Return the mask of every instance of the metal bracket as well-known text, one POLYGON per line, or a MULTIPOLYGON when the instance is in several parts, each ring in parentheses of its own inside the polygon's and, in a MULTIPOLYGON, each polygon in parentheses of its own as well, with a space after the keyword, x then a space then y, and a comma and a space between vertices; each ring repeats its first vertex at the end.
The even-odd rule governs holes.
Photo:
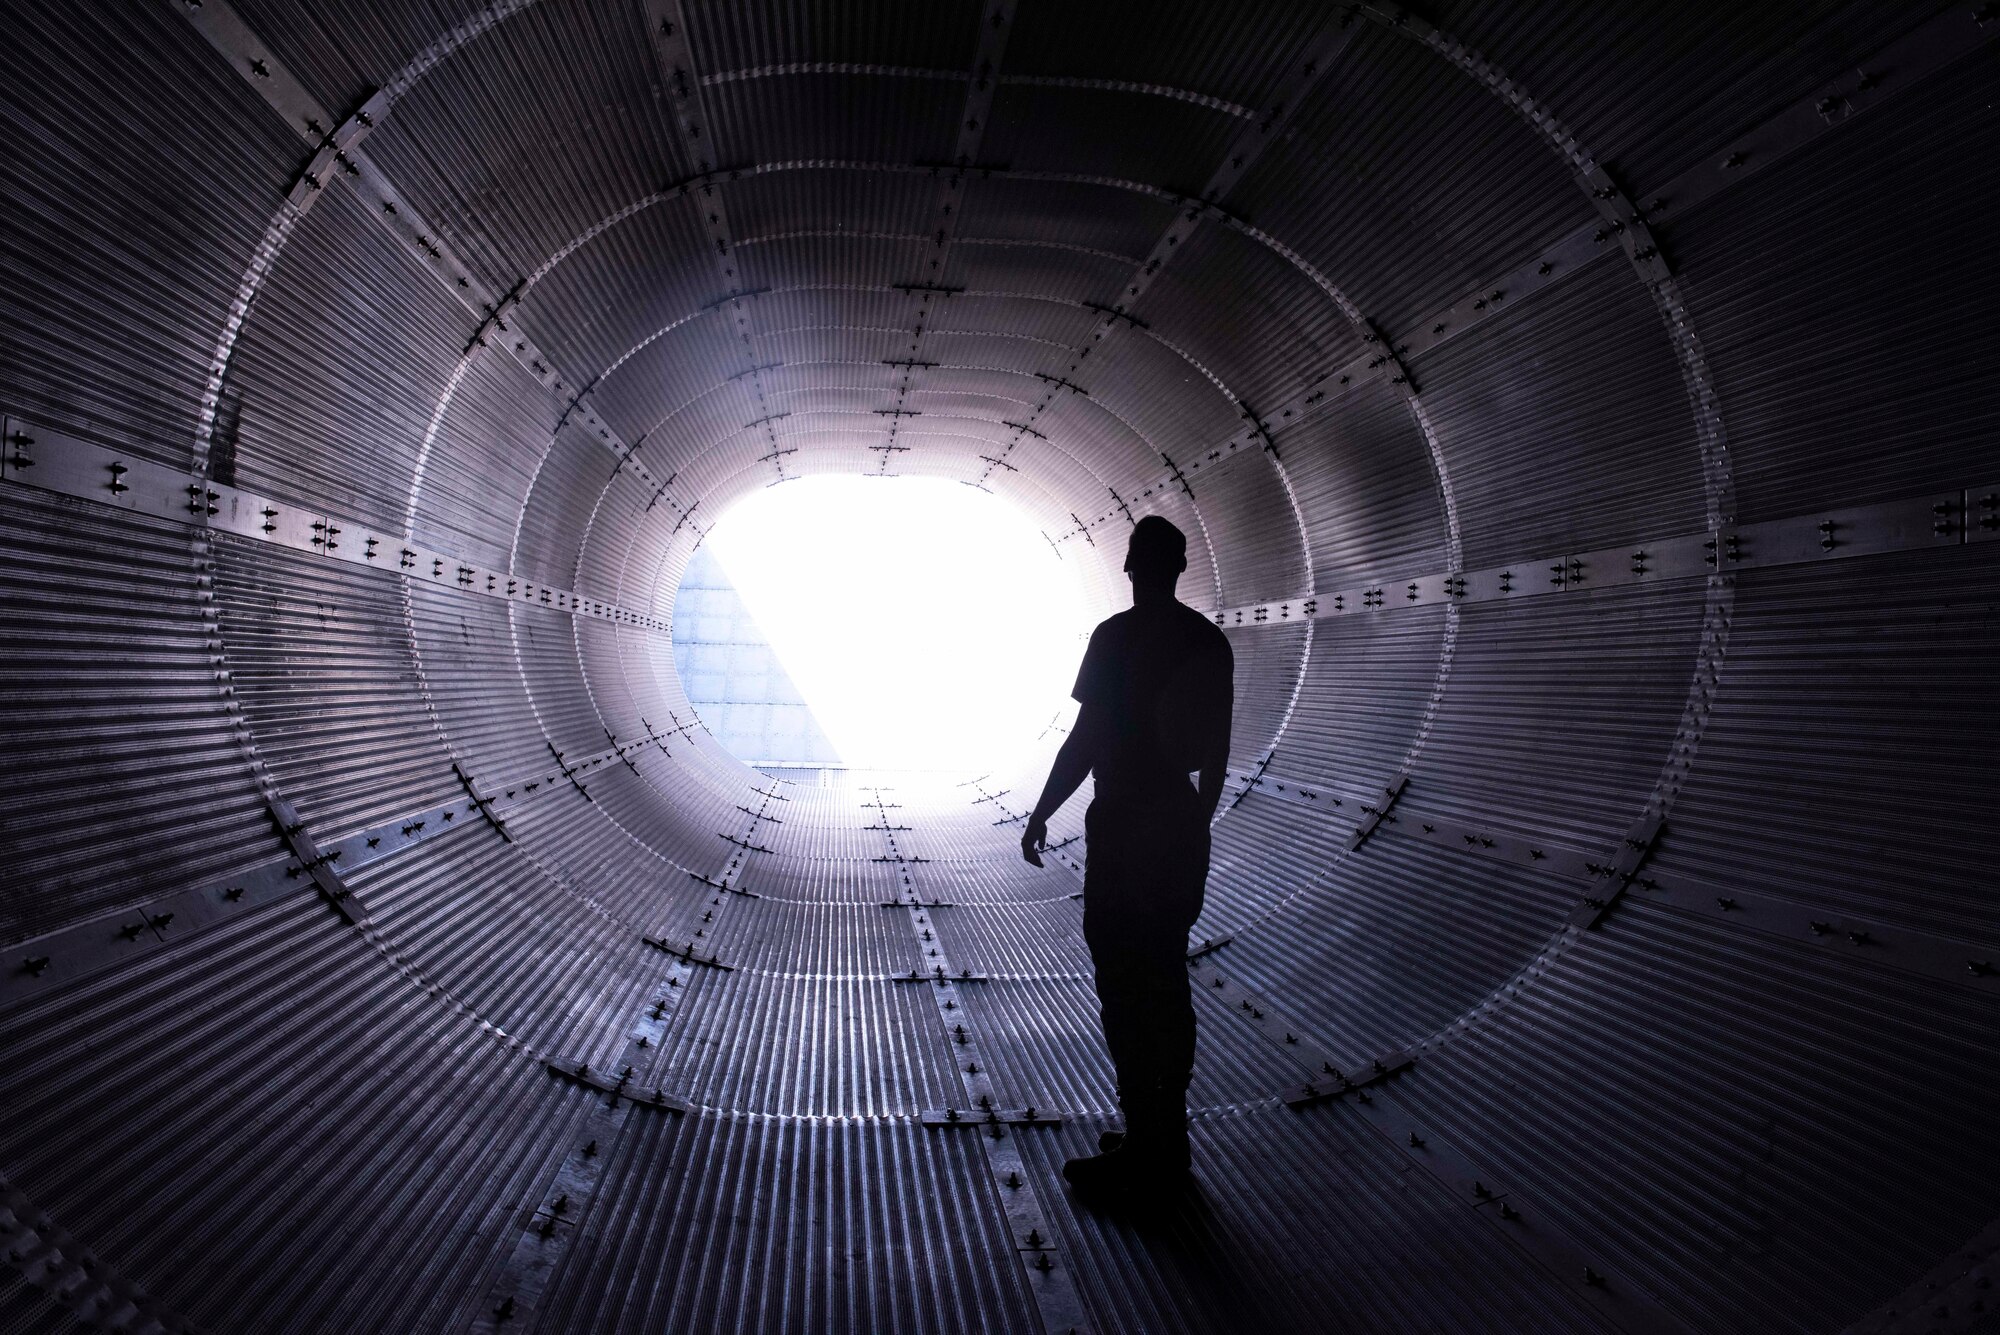
POLYGON ((628 1065, 616 1074, 599 1071, 584 1062, 568 1062, 551 1059, 544 1064, 551 1073, 565 1080, 609 1095, 615 1108, 619 1099, 623 1099, 635 1106, 682 1113, 690 1112, 690 1104, 665 1093, 663 1087, 655 1086, 650 1090, 633 1088, 633 1068, 628 1065))
MULTIPOLYGON (((887 981, 899 983, 934 983, 941 987, 959 983, 974 983, 991 981, 987 975, 975 973, 968 969, 961 969, 954 974, 947 974, 944 965, 936 965, 927 973, 916 967, 907 974, 889 975, 887 981)), ((930 907, 926 905, 907 905, 891 903, 884 907, 930 907)))
POLYGON ((931 1127, 956 1128, 976 1128, 987 1132, 1005 1126, 1061 1126, 1063 1117, 1035 1107, 1012 1109, 984 1108, 962 1112, 955 1108, 925 1110, 920 1116, 920 1124, 931 1127))
POLYGON ((1657 813, 1648 813, 1628 829, 1609 865, 1600 869, 1607 873, 1607 889, 1588 897, 1572 911, 1568 920, 1573 926, 1586 929, 1595 925, 1634 881, 1638 871, 1654 848, 1662 826, 1662 817, 1657 813))
POLYGON ((1405 772, 1395 775, 1384 788, 1381 796, 1373 803, 1361 805, 1362 817, 1356 829, 1349 836, 1346 849, 1353 851, 1386 819, 1393 822, 1397 818, 1389 814, 1408 784, 1409 775, 1405 772))
POLYGON ((1298 1107, 1355 1093, 1359 1102, 1366 1102, 1369 1096, 1361 1092, 1412 1066, 1416 1059, 1406 1052, 1392 1051, 1351 1072, 1337 1072, 1282 1091, 1279 1097, 1287 1106, 1298 1107))
POLYGON ((366 905, 345 884, 333 865, 340 855, 339 848, 325 852, 314 840, 294 806, 283 797, 267 797, 267 805, 283 839, 293 851, 296 863, 285 868, 286 876, 308 875, 321 895, 349 925, 358 926, 367 921, 369 915, 366 905))
POLYGON ((683 946, 677 946, 661 938, 645 934, 641 939, 647 945, 684 962, 725 972, 734 971, 734 966, 723 962, 713 954, 705 956, 698 953, 691 941, 683 946))

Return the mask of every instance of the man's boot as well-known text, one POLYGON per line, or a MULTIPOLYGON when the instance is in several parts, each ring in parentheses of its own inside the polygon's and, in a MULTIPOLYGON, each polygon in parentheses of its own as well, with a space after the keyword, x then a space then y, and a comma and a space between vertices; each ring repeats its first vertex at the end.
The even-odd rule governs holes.
POLYGON ((1126 1106, 1128 1130, 1124 1133, 1109 1131, 1100 1136, 1098 1155, 1067 1161, 1063 1171, 1080 1198, 1099 1202, 1172 1196, 1185 1188, 1189 1180, 1189 1156, 1183 1094, 1169 1098, 1157 1088, 1141 1098, 1121 1100, 1126 1106))

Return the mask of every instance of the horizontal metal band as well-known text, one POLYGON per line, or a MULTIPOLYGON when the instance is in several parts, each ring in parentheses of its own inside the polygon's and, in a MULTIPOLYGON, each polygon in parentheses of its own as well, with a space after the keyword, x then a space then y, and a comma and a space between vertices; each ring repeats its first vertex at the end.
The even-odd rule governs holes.
POLYGON ((935 965, 929 973, 914 968, 907 974, 894 974, 886 976, 888 981, 900 983, 934 983, 941 988, 947 988, 955 984, 991 981, 987 975, 973 972, 969 969, 961 969, 955 973, 947 974, 943 965, 935 965))
POLYGON ((634 1088, 634 1070, 629 1064, 616 1073, 597 1070, 586 1063, 550 1060, 545 1063, 551 1073, 566 1080, 610 1095, 613 1101, 622 1098, 638 1106, 685 1113, 690 1110, 690 1105, 665 1093, 663 1086, 634 1088))
POLYGON ((0 480, 72 496, 202 530, 215 531, 410 579, 417 583, 670 634, 672 622, 493 569, 389 535, 319 509, 274 500, 222 483, 200 479, 175 469, 9 416, 0 419, 0 480))
POLYGON ((1211 614, 1215 625, 1231 629, 1454 603, 1500 602, 1598 589, 1664 583, 1761 568, 1815 563, 1895 552, 1943 549, 2000 539, 2000 484, 1938 491, 1894 501, 1827 509, 1794 517, 1726 527, 1579 553, 1559 553, 1470 572, 1450 571, 1224 609, 1211 614))
POLYGON ((964 1111, 954 1108, 924 1111, 919 1118, 922 1125, 937 1127, 977 1127, 981 1128, 1007 1126, 1060 1126, 1063 1121, 1062 1116, 1032 1106, 1016 1109, 984 1108, 964 1111))
POLYGON ((1405 1052, 1393 1052, 1377 1057, 1354 1069, 1319 1078, 1280 1092, 1280 1098, 1288 1106, 1296 1107, 1355 1093, 1357 1102, 1367 1103, 1370 1097, 1362 1091, 1413 1065, 1415 1059, 1405 1052))
POLYGON ((675 945, 664 939, 651 935, 644 935, 641 939, 647 945, 685 962, 726 972, 733 971, 735 966, 722 962, 715 954, 702 955, 697 952, 692 941, 679 945, 675 945))

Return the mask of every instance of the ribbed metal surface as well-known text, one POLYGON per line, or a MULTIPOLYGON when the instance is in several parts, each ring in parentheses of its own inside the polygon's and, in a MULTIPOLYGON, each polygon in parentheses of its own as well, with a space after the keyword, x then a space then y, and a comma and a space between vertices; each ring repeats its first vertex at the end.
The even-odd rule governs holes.
POLYGON ((1314 587, 1340 587, 1356 582, 1386 581, 1435 569, 1444 563, 1444 524, 1436 477, 1423 439, 1401 397, 1378 382, 1362 388, 1337 412, 1329 412, 1277 435, 1281 457, 1306 521, 1314 587))
POLYGON ((324 195, 292 236, 258 298, 260 319, 249 322, 238 342, 227 385, 238 420, 236 445, 214 451, 215 477, 282 500, 318 505, 384 532, 401 533, 411 481, 433 410, 477 322, 373 219, 353 192, 337 189, 324 195), (370 462, 365 470, 353 467, 358 452, 370 462), (355 290, 368 291, 369 301, 355 303, 355 290))
POLYGON ((1277 741, 1289 707, 1306 652, 1307 627, 1302 625, 1245 631, 1227 631, 1235 657, 1235 707, 1232 719, 1231 752, 1233 761, 1259 756, 1277 741))
POLYGON ((558 1275, 548 1317, 551 1328, 704 1331, 844 1329, 914 1332, 1032 1329, 1023 1284, 997 1209, 984 1198, 991 1189, 975 1137, 906 1125, 875 1127, 842 1121, 801 1121, 743 1117, 703 1119, 683 1124, 649 1119, 627 1138, 568 1266, 558 1275))
POLYGON ((1393 617, 1340 619, 1316 624, 1293 723, 1284 732, 1270 771, 1302 780, 1343 784, 1356 791, 1384 782, 1397 769, 1414 741, 1438 671, 1438 657, 1444 633, 1444 611, 1439 609, 1420 609, 1393 617))
MULTIPOLYGON (((1197 1118, 1192 1126, 1199 1193, 1189 1203, 1160 1217, 1123 1221, 1079 1211, 1060 1216, 1066 1242, 1083 1254, 1084 1288, 1105 1328, 1200 1332, 1252 1329, 1299 1333, 1329 1329, 1469 1331, 1595 1331, 1611 1328, 1522 1257, 1499 1261, 1473 1210, 1409 1167, 1378 1136, 1337 1109, 1268 1108, 1197 1118), (1252 1195, 1236 1190, 1234 1183, 1250 1173, 1265 1186, 1252 1195)), ((1049 1172, 1063 1156, 1087 1153, 1096 1128, 1086 1121, 1049 1137, 1023 1138, 1032 1162, 1049 1172)))
POLYGON ((213 643, 196 602, 193 554, 186 533, 167 525, 106 514, 86 503, 10 487, 0 492, 0 562, 7 572, 0 600, 8 635, 0 646, 0 679, 8 720, 0 774, 9 798, 0 810, 0 858, 6 866, 2 941, 11 942, 151 897, 164 885, 191 884, 275 855, 277 839, 228 724, 213 643))
MULTIPOLYGON (((1529 131, 1502 114, 1482 88, 1413 44, 1368 23, 1299 114, 1297 137, 1275 146, 1248 174, 1233 198, 1252 222, 1282 239, 1342 286, 1368 316, 1393 335, 1407 333, 1414 319, 1532 256, 1537 248, 1590 218, 1589 202, 1564 181, 1560 162, 1529 131)), ((1337 364, 1348 357, 1336 354, 1321 364, 1337 364)))
POLYGON ((1689 406, 1658 314, 1628 266, 1604 261, 1540 301, 1523 305, 1410 364, 1429 417, 1443 443, 1459 519, 1466 569, 1569 550, 1589 550, 1697 529, 1703 522, 1700 463, 1689 406))
POLYGON ((10 1059, 0 1100, 6 1111, 11 1178, 126 1276, 199 1325, 216 1329, 440 1327, 462 1308, 492 1257, 479 1229, 504 1217, 506 1201, 535 1177, 548 1145, 578 1105, 562 1087, 465 1018, 427 1000, 419 980, 399 974, 316 900, 261 914, 141 970, 3 1017, 10 1059), (353 1265, 365 1265, 380 1283, 354 1284, 353 1265))
POLYGON ((1995 724, 1989 709, 1995 630, 1990 610, 1999 585, 1992 561, 1973 548, 1934 560, 1884 556, 1864 566, 1748 573, 1740 577, 1730 652, 1724 662, 1700 759, 1676 809, 1660 865, 1724 887, 1756 885, 1819 906, 1994 944, 2000 936, 1988 869, 1978 851, 1992 809, 1995 724))
POLYGON ((1835 0, 1798 0, 1706 15, 1698 37, 1670 7, 1627 6, 1580 12, 1553 3, 1490 8, 1463 0, 1432 14, 1442 31, 1480 50, 1519 83, 1527 95, 1554 107, 1570 130, 1641 189, 1678 172, 1711 150, 1727 148, 1728 138, 1834 75, 1861 63, 1880 46, 1945 6, 1922 0, 1885 4, 1842 4, 1835 0))
POLYGON ((1462 608, 1450 679, 1401 809, 1561 841, 1600 851, 1609 848, 1645 805, 1685 702, 1701 627, 1702 590, 1684 586, 1609 590, 1517 608, 1483 604, 1462 608))
POLYGON ((214 542, 216 594, 223 656, 263 762, 310 823, 323 832, 363 826, 455 796, 461 790, 417 692, 399 579, 312 557, 271 552, 266 546, 220 535, 214 542))
POLYGON ((655 102, 653 59, 640 8, 536 4, 506 21, 438 66, 396 104, 395 112, 369 141, 367 152, 496 290, 505 292, 584 230, 653 189, 689 174, 664 105, 655 102), (591 134, 586 126, 615 118, 618 134, 591 134))
MULTIPOLYGON (((0 246, 0 405, 12 432, 75 435, 69 452, 0 441, 0 880, 0 1177, 114 1275, 199 1329, 885 1331, 1166 1331, 1835 1330, 1902 1292, 1994 1214, 1992 806, 1992 459, 1990 209, 1994 21, 1974 6, 1772 6, 1721 15, 1461 4, 1428 14, 1290 4, 381 4, 207 3, 9 14, 1 47, 9 224, 0 246), (1070 712, 1016 758, 943 776, 753 773, 700 728, 661 632, 695 544, 733 501, 790 476, 884 470, 978 484, 1018 505, 1112 611, 1129 521, 1163 513, 1190 536, 1183 599, 1223 615, 1238 665, 1230 782, 1197 928, 1196 1195, 1137 1220, 1083 1208, 1059 1172, 1116 1114, 1079 910, 1088 786, 1050 820, 1057 851, 1033 869, 1017 841, 1070 712), (206 502, 138 461, 194 468, 385 541, 388 566, 204 532, 206 502), (403 534, 491 574, 613 603, 656 627, 404 578, 390 567, 403 534), (1061 1126, 923 1125, 985 1093, 1061 1126), (1871 54, 1935 10, 1939 47, 1871 54)), ((68 1323, 28 1280, 57 1273, 31 1242, 0 1244, 0 1330, 68 1323)))
POLYGON ((1690 271, 1689 291, 1730 416, 1741 517, 1746 520, 1895 495, 1993 471, 1992 430, 2000 412, 1992 380, 1955 371, 1992 359, 1994 332, 1979 283, 1965 283, 1958 265, 1937 260, 1977 245, 1959 203, 1994 192, 1990 94, 2000 61, 1990 46, 1938 76, 1935 86, 1896 102, 1705 208, 1669 236, 1690 271), (1865 389, 1847 372, 1856 356, 1864 356, 1877 387, 1865 389), (1811 328, 1811 339, 1779 338, 1777 330, 1811 328), (1815 225, 1828 209, 1837 211, 1838 226, 1815 225), (1954 349, 1947 359, 1925 355, 1931 346, 1954 349))
POLYGON ((186 463, 195 437, 203 393, 242 273, 306 153, 249 90, 216 63, 205 43, 165 6, 139 5, 112 12, 57 10, 9 12, 1 78, 10 90, 0 122, 9 150, 0 159, 9 208, 0 257, 7 276, 0 289, 0 384, 10 412, 23 412, 170 464, 186 463), (116 97, 83 97, 78 90, 114 87, 116 97), (227 135, 200 131, 215 124, 231 127, 227 135))
POLYGON ((1861 1316, 1877 1292, 1892 1292, 1989 1219, 1995 1169, 1990 1153, 1939 1154, 1941 1147, 1990 1144, 1993 1112, 1983 1072, 1962 1057, 1992 1032, 1992 1001, 1832 960, 1752 935, 1635 906, 1523 994, 1482 1043, 1456 1045, 1422 1062, 1422 1078, 1398 1093, 1443 1133, 1477 1145, 1496 1176, 1535 1181, 1537 1193, 1625 1271, 1695 1325, 1826 1331, 1861 1316), (1597 1149, 1615 1136, 1620 1163, 1597 1149), (1857 1197, 1869 1203, 1864 1213, 1842 1206, 1857 1197))

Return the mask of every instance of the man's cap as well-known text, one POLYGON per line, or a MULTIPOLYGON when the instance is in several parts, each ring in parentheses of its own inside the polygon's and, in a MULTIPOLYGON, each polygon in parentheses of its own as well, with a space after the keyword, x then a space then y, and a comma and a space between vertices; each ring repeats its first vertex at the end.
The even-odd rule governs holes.
POLYGON ((1147 515, 1139 520, 1132 531, 1124 568, 1133 572, 1180 572, 1186 569, 1186 536, 1175 524, 1158 515, 1147 515))

